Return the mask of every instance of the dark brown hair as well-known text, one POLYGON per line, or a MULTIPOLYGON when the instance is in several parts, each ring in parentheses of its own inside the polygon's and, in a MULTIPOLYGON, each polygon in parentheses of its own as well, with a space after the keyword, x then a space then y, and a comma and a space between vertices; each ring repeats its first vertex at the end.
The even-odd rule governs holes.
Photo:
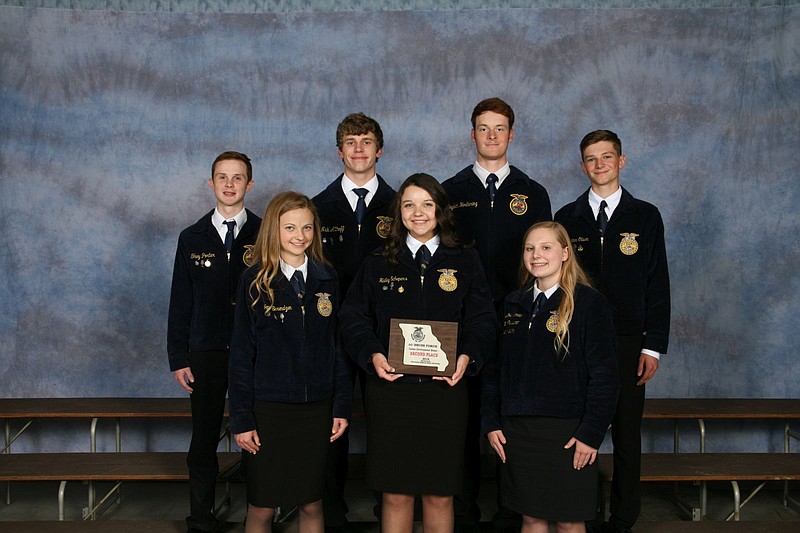
POLYGON ((581 160, 583 162, 583 155, 584 151, 587 147, 599 142, 606 141, 611 142, 615 148, 618 156, 623 154, 622 153, 621 141, 614 131, 606 130, 595 130, 595 131, 588 133, 582 140, 580 144, 581 160))
POLYGON ((249 183, 252 179, 252 166, 250 158, 243 153, 232 151, 225 151, 216 157, 212 164, 211 178, 213 179, 215 172, 215 168, 218 162, 225 160, 237 160, 245 163, 247 175, 247 182, 249 183))
POLYGON ((346 116, 340 123, 337 128, 336 135, 336 141, 337 147, 341 150, 343 147, 343 140, 346 135, 365 135, 369 133, 374 133, 379 150, 383 148, 384 143, 382 130, 378 122, 363 113, 353 113, 346 116))
POLYGON ((436 231, 442 245, 449 247, 456 247, 460 246, 457 236, 454 217, 449 207, 447 196, 442 186, 433 176, 422 173, 417 173, 408 177, 399 188, 390 207, 389 212, 392 217, 391 229, 384 248, 383 254, 389 262, 396 264, 399 253, 405 245, 406 236, 408 231, 402 223, 401 206, 403 193, 409 186, 416 186, 428 192, 435 204, 436 231))

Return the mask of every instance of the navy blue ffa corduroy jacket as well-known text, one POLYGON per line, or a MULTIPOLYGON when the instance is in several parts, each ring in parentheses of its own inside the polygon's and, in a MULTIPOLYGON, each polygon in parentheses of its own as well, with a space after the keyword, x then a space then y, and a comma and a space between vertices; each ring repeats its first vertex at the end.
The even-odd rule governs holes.
POLYGON ((255 429, 253 406, 254 400, 274 402, 295 403, 315 402, 333 397, 333 417, 350 419, 353 385, 351 371, 337 340, 337 319, 341 302, 338 282, 335 271, 331 267, 309 261, 306 281, 306 291, 302 301, 292 289, 289 281, 281 272, 273 279, 274 302, 266 302, 264 294, 254 306, 255 293, 250 287, 259 266, 250 267, 242 276, 238 288, 238 301, 229 360, 229 403, 231 431, 236 434, 255 429))
POLYGON ((248 209, 246 223, 241 227, 234 242, 229 261, 223 241, 211 221, 213 210, 180 233, 174 265, 168 319, 167 347, 171 372, 189 366, 189 351, 228 350, 230 343, 238 280, 252 254, 252 248, 262 220, 248 209))
POLYGON ((482 375, 481 422, 483 434, 502 428, 501 416, 537 416, 580 419, 580 423, 573 436, 593 448, 599 448, 615 410, 619 386, 616 358, 616 341, 610 309, 607 301, 600 293, 584 285, 578 285, 574 292, 575 308, 569 327, 569 353, 562 358, 554 349, 555 329, 551 318, 558 309, 563 293, 560 288, 550 297, 535 318, 530 319, 533 302, 531 285, 510 294, 503 303, 497 357, 487 364, 482 375))
POLYGON ((388 216, 389 208, 396 192, 378 175, 379 186, 374 196, 370 201, 360 230, 354 213, 341 188, 342 174, 325 189, 312 199, 321 221, 322 241, 325 257, 334 267, 339 277, 342 294, 346 294, 353 279, 364 257, 383 246, 389 231, 391 220, 388 216))
POLYGON ((493 299, 498 306, 506 295, 518 287, 521 261, 522 238, 526 230, 534 223, 552 219, 551 206, 548 194, 544 187, 512 165, 509 173, 498 189, 492 209, 488 192, 470 165, 442 184, 447 194, 462 242, 467 245, 474 241, 490 286, 493 299))
POLYGON ((621 200, 608 223, 605 236, 602 241, 588 201, 588 190, 575 201, 563 207, 556 213, 555 220, 562 224, 569 234, 577 258, 595 285, 610 301, 617 335, 644 335, 643 348, 662 353, 667 353, 670 322, 670 287, 662 218, 658 210, 654 205, 635 198, 623 188, 621 200))
MULTIPOLYGON (((473 249, 451 248, 439 245, 427 268, 424 284, 420 282, 419 270, 408 248, 403 246, 399 254, 397 265, 390 264, 384 256, 374 255, 366 258, 353 283, 340 313, 341 334, 347 352, 359 366, 372 374, 376 373, 369 361, 373 353, 388 355, 390 318, 459 322, 457 355, 466 354, 473 360, 467 370, 467 375, 475 375, 493 351, 496 333, 496 318, 489 291, 477 252, 473 249)), ((397 381, 418 382, 430 380, 430 377, 405 375, 397 381)))

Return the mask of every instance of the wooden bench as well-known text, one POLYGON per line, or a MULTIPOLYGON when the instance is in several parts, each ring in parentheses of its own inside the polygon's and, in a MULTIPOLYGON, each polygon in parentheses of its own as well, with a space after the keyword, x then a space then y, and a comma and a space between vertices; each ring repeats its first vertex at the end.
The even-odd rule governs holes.
POLYGON ((674 452, 680 452, 679 433, 679 421, 683 419, 692 419, 698 422, 700 433, 700 452, 705 452, 706 434, 705 419, 775 419, 784 421, 784 451, 789 453, 790 438, 800 439, 800 435, 790 429, 790 421, 800 419, 800 398, 787 399, 741 398, 647 398, 645 401, 643 419, 672 419, 674 428, 674 452))
MULTIPOLYGON (((1 452, 6 452, 14 441, 37 419, 50 418, 91 418, 89 451, 96 451, 96 429, 99 419, 108 418, 116 419, 116 451, 120 451, 120 426, 122 418, 191 418, 190 400, 186 397, 180 398, 107 398, 26 398, 0 399, 0 418, 5 418, 5 445, 1 452), (26 421, 13 437, 10 434, 10 420, 21 420, 26 421)), ((227 406, 224 415, 228 416, 227 406)))
MULTIPOLYGON (((58 496, 58 512, 59 520, 64 520, 64 499, 67 481, 115 481, 115 486, 95 505, 90 495, 87 516, 93 516, 98 508, 115 492, 123 481, 161 480, 188 480, 188 472, 185 452, 105 452, 95 453, 79 452, 77 453, 36 453, 6 454, 0 455, 0 481, 60 481, 58 496)), ((241 459, 241 452, 218 452, 220 478, 224 479, 235 470, 241 459)))
MULTIPOLYGON (((702 483, 704 488, 707 481, 726 481, 731 483, 733 489, 734 511, 728 518, 740 521, 740 508, 753 498, 765 485, 767 481, 779 481, 800 480, 800 454, 790 453, 650 453, 641 455, 641 482, 672 482, 689 481, 702 483), (760 483, 743 502, 741 499, 738 481, 756 481, 760 483)), ((613 471, 613 456, 609 454, 599 454, 599 476, 601 481, 610 482, 613 471)), ((703 519, 706 514, 706 491, 701 489, 700 502, 700 516, 695 519, 703 519)), ((796 505, 796 500, 790 499, 785 505, 790 502, 796 505)))
MULTIPOLYGON (((189 398, 124 398, 103 397, 99 398, 26 398, 0 399, 0 418, 5 418, 5 444, 0 453, 9 453, 12 445, 36 420, 49 418, 62 419, 91 418, 89 436, 89 452, 96 452, 97 428, 99 420, 111 418, 116 419, 116 451, 121 452, 121 419, 142 418, 191 418, 191 407, 189 398), (11 437, 11 420, 25 421, 22 427, 11 437)), ((94 484, 89 482, 89 509, 94 508, 94 484)), ((227 427, 220 440, 228 437, 226 449, 231 450, 230 436, 227 427)), ((6 505, 11 503, 10 486, 6 485, 6 505)), ((224 415, 228 416, 227 404, 224 415)))

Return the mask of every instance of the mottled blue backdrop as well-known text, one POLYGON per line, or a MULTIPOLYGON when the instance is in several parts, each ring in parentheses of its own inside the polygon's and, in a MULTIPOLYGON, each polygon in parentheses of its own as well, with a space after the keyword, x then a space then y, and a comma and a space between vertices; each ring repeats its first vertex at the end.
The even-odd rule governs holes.
POLYGON ((313 195, 341 171, 334 140, 335 126, 345 114, 361 110, 381 121, 387 142, 378 169, 394 186, 411 173, 425 170, 443 180, 474 160, 468 117, 476 101, 497 95, 514 105, 517 116, 510 160, 548 188, 555 209, 573 199, 587 187, 579 168, 578 142, 587 131, 605 127, 619 132, 628 158, 622 182, 634 195, 659 205, 665 221, 673 292, 673 322, 670 349, 647 393, 651 396, 732 396, 797 397, 800 393, 799 339, 798 167, 800 160, 800 6, 777 7, 701 9, 536 9, 258 14, 145 13, 0 7, 0 221, 3 229, 0 332, 0 395, 8 397, 57 396, 181 396, 168 370, 165 341, 170 278, 177 234, 214 205, 206 180, 215 154, 230 148, 248 153, 254 161, 255 186, 248 196, 248 207, 262 213, 270 196, 289 187, 313 195))

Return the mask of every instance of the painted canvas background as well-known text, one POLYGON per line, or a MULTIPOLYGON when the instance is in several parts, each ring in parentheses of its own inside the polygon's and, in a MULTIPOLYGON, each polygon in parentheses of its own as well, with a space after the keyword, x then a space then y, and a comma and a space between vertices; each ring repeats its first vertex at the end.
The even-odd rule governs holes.
MULTIPOLYGON (((273 193, 290 188, 313 195, 341 172, 334 141, 335 126, 347 112, 363 111, 380 121, 387 141, 378 171, 395 187, 412 172, 426 171, 443 180, 475 160, 469 137, 469 113, 479 99, 498 95, 512 104, 518 116, 509 160, 548 188, 554 210, 578 196, 588 185, 579 168, 578 142, 587 131, 606 127, 620 134, 628 160, 622 182, 634 195, 659 205, 664 218, 672 283, 673 321, 670 348, 648 390, 648 396, 797 397, 800 392, 799 336, 798 145, 800 138, 800 10, 796 5, 738 9, 508 9, 351 13, 217 14, 144 13, 0 7, 0 226, 3 230, 0 331, 0 394, 6 397, 65 396, 181 396, 168 370, 165 343, 169 285, 178 232, 213 207, 213 196, 206 182, 214 156, 227 148, 243 151, 253 159, 255 183, 246 205, 261 214, 273 193)), ((40 431, 14 449, 87 448, 72 437, 82 426, 65 422, 61 431, 40 431)), ((171 428, 127 432, 128 449, 186 445, 184 432, 171 428)), ((734 435, 716 449, 780 446, 773 426, 756 426, 751 435, 734 435)), ((657 449, 672 442, 655 430, 644 446, 657 449)))

